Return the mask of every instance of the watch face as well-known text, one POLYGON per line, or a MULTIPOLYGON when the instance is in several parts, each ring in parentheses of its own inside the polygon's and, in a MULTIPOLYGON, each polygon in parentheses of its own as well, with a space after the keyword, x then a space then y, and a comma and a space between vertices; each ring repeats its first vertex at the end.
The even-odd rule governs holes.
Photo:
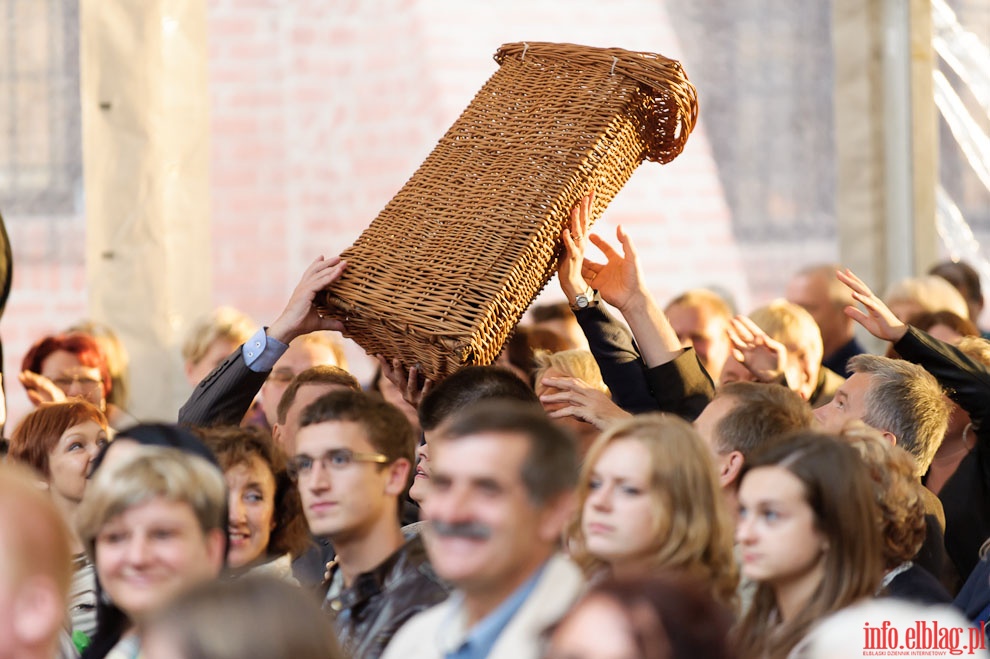
POLYGON ((589 306, 589 300, 587 296, 583 295, 578 295, 576 298, 575 303, 578 308, 585 308, 589 306))

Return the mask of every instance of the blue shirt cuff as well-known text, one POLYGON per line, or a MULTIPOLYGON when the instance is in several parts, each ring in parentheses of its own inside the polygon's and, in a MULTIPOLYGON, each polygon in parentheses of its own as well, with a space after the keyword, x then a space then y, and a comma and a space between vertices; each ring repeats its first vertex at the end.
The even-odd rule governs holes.
POLYGON ((288 346, 280 341, 266 334, 266 328, 262 327, 242 346, 242 354, 245 362, 249 369, 255 372, 263 372, 270 371, 278 360, 287 350, 288 346))

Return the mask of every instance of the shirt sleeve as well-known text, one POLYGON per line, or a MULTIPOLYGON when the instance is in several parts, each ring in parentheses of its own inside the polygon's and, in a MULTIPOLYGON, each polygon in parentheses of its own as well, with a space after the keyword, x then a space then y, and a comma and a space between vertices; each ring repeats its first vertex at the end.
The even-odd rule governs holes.
POLYGON ((266 334, 266 328, 261 328, 247 341, 242 345, 242 352, 245 363, 251 371, 258 372, 270 371, 278 360, 287 350, 288 346, 280 341, 266 334))

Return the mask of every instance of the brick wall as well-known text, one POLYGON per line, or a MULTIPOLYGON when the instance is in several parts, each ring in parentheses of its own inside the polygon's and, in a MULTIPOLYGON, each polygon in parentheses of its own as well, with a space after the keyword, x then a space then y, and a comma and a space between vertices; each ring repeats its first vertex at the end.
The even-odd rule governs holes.
MULTIPOLYGON (((241 308, 263 323, 276 317, 306 265, 318 254, 336 254, 350 244, 403 184, 497 66, 490 57, 502 43, 514 41, 562 41, 657 52, 676 58, 684 56, 661 3, 651 0, 508 0, 498 3, 422 0, 351 2, 341 0, 212 0, 208 1, 211 114, 213 301, 241 308)), ((662 301, 691 286, 716 284, 730 290, 743 310, 780 293, 787 273, 812 255, 834 258, 835 245, 773 246, 764 250, 740 249, 735 241, 703 121, 680 158, 667 166, 645 163, 614 201, 598 230, 613 239, 616 224, 623 223, 638 245, 651 288, 662 301)), ((20 360, 31 341, 86 314, 82 216, 41 220, 8 218, 18 274, 2 328, 12 421, 26 412, 26 399, 15 378, 20 360)), ((543 296, 560 297, 553 281, 543 296)), ((357 363, 360 376, 370 372, 367 363, 357 363)))
MULTIPOLYGON (((497 66, 490 57, 503 42, 528 40, 563 41, 655 51, 678 58, 679 45, 658 2, 569 2, 564 13, 559 2, 517 0, 500 4, 429 1, 348 3, 302 0, 290 4, 216 0, 210 3, 210 51, 213 136, 213 246, 216 301, 241 307, 263 322, 276 314, 305 265, 318 253, 333 254, 348 246, 403 184, 497 66)), ((702 125, 679 160, 667 166, 644 164, 613 204, 599 230, 614 238, 614 225, 624 223, 642 252, 644 268, 657 295, 664 299, 689 286, 720 283, 748 304, 749 294, 702 125)), ((553 283, 543 295, 560 296, 553 283)))

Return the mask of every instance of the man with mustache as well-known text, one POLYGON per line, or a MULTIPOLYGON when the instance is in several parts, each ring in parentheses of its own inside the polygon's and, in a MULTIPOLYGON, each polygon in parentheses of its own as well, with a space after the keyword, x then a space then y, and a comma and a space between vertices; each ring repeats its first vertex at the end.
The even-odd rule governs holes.
POLYGON ((535 659, 540 656, 540 634, 569 608, 584 584, 579 568, 558 552, 558 540, 573 510, 578 470, 577 451, 571 438, 548 419, 539 407, 514 401, 494 400, 481 402, 459 412, 442 425, 431 440, 431 485, 423 510, 428 523, 424 533, 431 560, 438 574, 458 587, 449 600, 413 618, 397 634, 385 652, 384 659, 535 659))
POLYGON ((366 393, 347 389, 327 393, 304 408, 295 437, 295 452, 289 463, 290 471, 297 483, 311 533, 330 540, 337 554, 329 567, 324 608, 333 618, 338 638, 351 657, 377 659, 397 629, 415 614, 447 598, 447 587, 431 569, 421 537, 404 540, 399 521, 400 500, 407 486, 414 454, 415 440, 412 426, 399 409, 366 393))

